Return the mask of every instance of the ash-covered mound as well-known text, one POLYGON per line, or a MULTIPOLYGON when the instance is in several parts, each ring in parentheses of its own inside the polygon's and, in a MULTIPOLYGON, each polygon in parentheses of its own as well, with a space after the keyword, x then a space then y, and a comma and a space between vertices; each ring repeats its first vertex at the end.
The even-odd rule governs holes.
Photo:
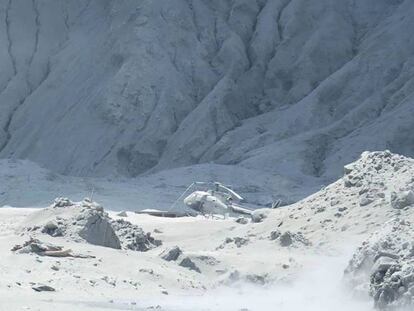
POLYGON ((289 220, 294 219, 306 218, 307 223, 302 229, 305 234, 324 231, 324 235, 330 236, 323 241, 329 244, 331 240, 342 239, 346 244, 354 237, 360 241, 362 237, 372 236, 364 242, 355 254, 345 272, 345 279, 357 293, 369 294, 374 299, 376 307, 380 309, 390 309, 397 307, 414 306, 414 229, 410 222, 414 223, 414 160, 388 151, 380 152, 364 152, 359 160, 344 167, 344 176, 336 182, 323 189, 319 192, 295 205, 289 216, 289 220))
MULTIPOLYGON (((380 185, 385 185, 386 181, 378 182, 378 180, 385 175, 390 178, 397 177, 403 177, 406 172, 414 168, 414 160, 397 154, 394 154, 389 151, 385 151, 381 152, 364 152, 359 160, 344 167, 344 175, 343 179, 346 187, 363 187, 376 182, 380 185)), ((403 178, 399 181, 402 183, 407 180, 403 178)), ((414 181, 412 179, 407 181, 414 181)))
POLYGON ((345 271, 345 278, 354 288, 362 290, 367 289, 375 301, 375 305, 378 309, 391 310, 398 308, 406 308, 412 310, 414 307, 414 226, 409 222, 405 220, 394 220, 383 229, 375 233, 359 247, 345 271))
POLYGON ((364 152, 357 161, 344 167, 344 176, 337 181, 323 188, 313 195, 287 208, 281 208, 273 210, 265 222, 273 223, 283 230, 293 230, 300 231, 308 236, 316 232, 324 231, 324 236, 318 237, 321 243, 328 243, 331 237, 340 238, 356 234, 369 234, 378 230, 384 222, 399 216, 406 217, 412 214, 410 208, 414 203, 413 199, 414 179, 414 160, 388 151, 380 152, 364 152))
POLYGON ((344 187, 349 189, 351 193, 358 194, 358 205, 362 207, 372 204, 384 202, 389 207, 397 209, 402 209, 414 203, 414 195, 412 191, 414 183, 414 160, 400 155, 394 154, 388 151, 381 152, 364 152, 359 160, 344 167, 344 176, 342 180, 344 187))
POLYGON ((59 237, 63 236, 79 242, 84 241, 91 244, 118 249, 127 249, 139 251, 146 251, 160 245, 161 241, 155 240, 149 233, 145 233, 141 228, 124 220, 114 220, 108 216, 101 205, 89 199, 85 199, 80 202, 73 202, 66 198, 57 198, 51 206, 35 213, 29 217, 23 228, 24 232, 48 234, 53 237, 59 237))

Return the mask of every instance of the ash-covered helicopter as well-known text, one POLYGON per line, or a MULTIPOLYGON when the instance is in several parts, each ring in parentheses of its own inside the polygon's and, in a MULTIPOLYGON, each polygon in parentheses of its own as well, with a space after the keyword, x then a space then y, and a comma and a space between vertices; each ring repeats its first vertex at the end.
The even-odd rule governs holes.
POLYGON ((231 189, 218 182, 210 183, 197 182, 191 186, 207 187, 207 190, 196 190, 184 198, 184 204, 191 209, 203 215, 216 214, 224 214, 232 212, 234 213, 241 214, 252 215, 253 210, 240 205, 245 201, 243 197, 231 189))
MULTIPOLYGON (((255 209, 262 208, 261 206, 255 206, 247 204, 244 198, 229 187, 217 182, 194 182, 182 193, 167 211, 153 210, 154 209, 140 211, 139 214, 148 214, 153 216, 168 217, 176 217, 202 215, 221 215, 234 214, 251 215, 255 209)), ((272 208, 276 208, 280 205, 281 201, 278 201, 272 204, 272 208)))

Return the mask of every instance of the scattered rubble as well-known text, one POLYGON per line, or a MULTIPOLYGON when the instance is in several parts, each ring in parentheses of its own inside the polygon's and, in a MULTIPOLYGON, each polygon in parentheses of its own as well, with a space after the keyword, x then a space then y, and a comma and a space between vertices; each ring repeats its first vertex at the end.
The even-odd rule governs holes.
POLYGON ((238 270, 234 270, 230 272, 225 274, 224 277, 220 283, 227 285, 232 285, 239 282, 248 283, 250 283, 256 285, 263 286, 270 283, 271 281, 269 274, 244 274, 242 273, 238 270))
POLYGON ((208 265, 213 266, 217 265, 221 262, 212 256, 200 255, 202 256, 197 256, 196 259, 199 260, 204 263, 208 265))
POLYGON ((144 252, 159 246, 163 243, 159 240, 157 240, 152 237, 150 232, 145 233, 139 226, 131 224, 130 222, 120 219, 121 220, 116 220, 111 223, 114 230, 116 234, 121 241, 122 246, 127 249, 131 250, 144 252))
POLYGON ((239 248, 249 243, 249 239, 244 238, 240 237, 232 237, 234 238, 227 237, 223 243, 219 246, 218 245, 217 249, 222 249, 226 247, 226 245, 233 244, 238 248, 239 248))
MULTIPOLYGON (((174 261, 174 262, 178 260, 179 258, 183 256, 183 253, 181 249, 177 246, 170 248, 163 251, 160 255, 160 256, 163 260, 171 262, 174 261)), ((201 271, 195 263, 187 256, 186 256, 180 261, 179 266, 201 273, 201 271)))
POLYGON ((263 275, 253 274, 249 274, 245 276, 245 280, 250 283, 257 285, 263 286, 267 284, 269 282, 267 274, 263 275))
POLYGON ((232 240, 234 240, 234 244, 239 248, 247 244, 249 241, 248 239, 240 237, 236 237, 232 240))
POLYGON ((343 179, 345 187, 351 188, 354 187, 359 187, 367 191, 373 182, 373 178, 378 175, 379 172, 394 172, 399 170, 401 166, 406 165, 407 158, 396 154, 392 154, 389 150, 378 152, 365 152, 361 154, 361 159, 344 167, 344 175, 343 179))

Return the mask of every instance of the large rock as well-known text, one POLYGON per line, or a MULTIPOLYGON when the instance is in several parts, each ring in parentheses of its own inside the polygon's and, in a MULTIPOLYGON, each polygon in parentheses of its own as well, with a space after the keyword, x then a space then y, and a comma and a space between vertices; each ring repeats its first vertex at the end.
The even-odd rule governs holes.
POLYGON ((91 213, 87 215, 86 220, 82 227, 79 231, 79 235, 83 238, 89 243, 93 244, 117 249, 121 249, 121 244, 119 239, 115 233, 109 220, 102 215, 98 213, 91 213))

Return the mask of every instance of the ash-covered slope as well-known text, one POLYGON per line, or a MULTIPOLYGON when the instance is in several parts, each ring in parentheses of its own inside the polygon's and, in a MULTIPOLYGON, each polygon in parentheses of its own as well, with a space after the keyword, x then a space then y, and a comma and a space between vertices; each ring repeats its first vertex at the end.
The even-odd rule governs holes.
POLYGON ((358 246, 345 270, 344 281, 357 296, 371 296, 376 308, 382 310, 412 310, 414 303, 414 257, 413 234, 414 212, 414 159, 387 152, 366 152, 355 162, 345 166, 344 175, 341 179, 302 201, 290 206, 271 211, 263 222, 257 225, 254 231, 271 237, 282 245, 282 232, 288 232, 292 235, 299 234, 309 239, 314 250, 324 253, 358 246))
POLYGON ((309 184, 320 183, 314 179, 337 176, 343 165, 355 159, 364 149, 387 149, 407 155, 414 155, 413 126, 413 60, 414 42, 408 29, 414 29, 414 2, 398 0, 326 0, 310 2, 305 0, 176 0, 150 1, 72 0, 0 0, 0 156, 30 159, 58 173, 99 176, 113 174, 136 176, 147 171, 212 162, 292 177, 309 184))
POLYGON ((269 221, 262 224, 268 231, 275 229, 275 223, 283 222, 282 228, 287 227, 299 230, 307 236, 316 235, 319 243, 323 244, 335 241, 340 244, 347 243, 351 246, 355 241, 359 241, 368 235, 382 229, 385 223, 397 218, 404 219, 408 221, 414 220, 414 160, 397 154, 393 154, 388 151, 382 152, 364 152, 358 160, 345 166, 343 177, 316 193, 290 206, 272 210, 268 217, 269 221))

